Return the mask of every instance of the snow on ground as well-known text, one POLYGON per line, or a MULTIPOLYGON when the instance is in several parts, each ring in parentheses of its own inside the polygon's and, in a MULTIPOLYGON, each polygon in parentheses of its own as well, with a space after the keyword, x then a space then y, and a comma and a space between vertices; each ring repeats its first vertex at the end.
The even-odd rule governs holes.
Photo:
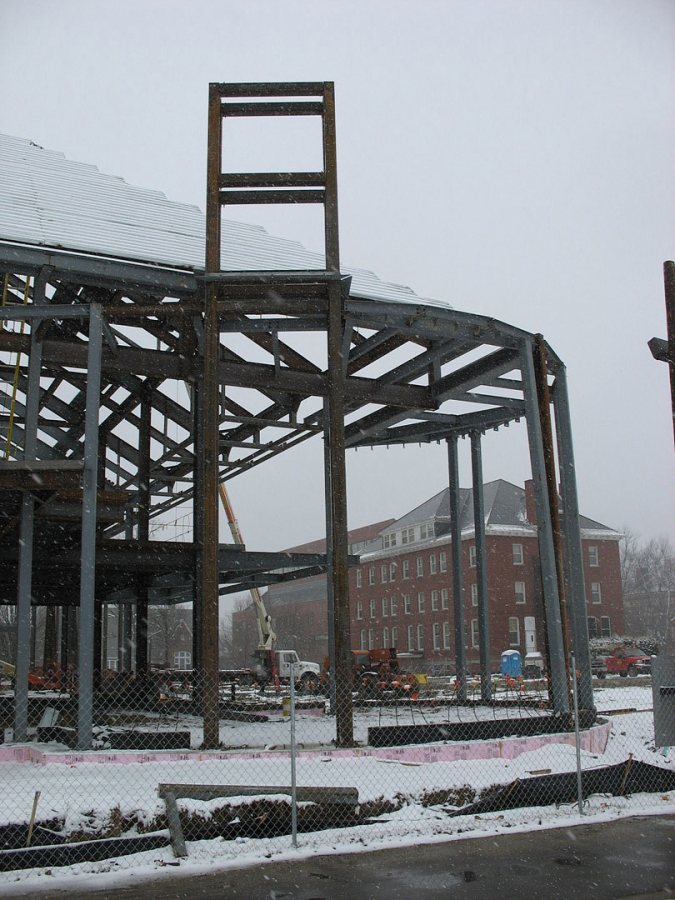
MULTIPOLYGON (((419 841, 482 835, 580 822, 577 805, 537 807, 450 818, 442 805, 426 806, 419 802, 432 791, 470 785, 475 791, 545 772, 574 772, 577 754, 574 745, 554 743, 509 759, 501 758, 411 763, 357 754, 345 757, 329 752, 335 724, 331 717, 307 716, 298 720, 298 742, 308 747, 323 744, 324 748, 301 754, 297 761, 297 785, 355 786, 362 804, 382 799, 396 802, 399 808, 373 819, 372 824, 298 834, 298 849, 292 849, 290 836, 260 839, 188 841, 189 858, 179 862, 181 870, 258 864, 261 859, 295 858, 313 853, 348 852, 419 841)), ((65 831, 96 831, 114 806, 146 827, 165 810, 156 793, 159 782, 259 785, 290 785, 290 762, 286 750, 222 754, 215 760, 130 763, 123 765, 80 762, 71 765, 6 762, 0 764, 4 790, 0 796, 0 822, 27 821, 36 789, 40 791, 39 819, 66 814, 65 831)), ((584 770, 627 760, 630 756, 674 771, 675 759, 654 751, 650 684, 607 684, 597 689, 596 704, 599 711, 622 711, 610 717, 611 734, 604 753, 580 752, 584 770)), ((167 866, 177 864, 170 847, 97 863, 86 863, 55 869, 0 873, 0 894, 35 885, 75 877, 81 886, 88 873, 97 873, 97 887, 103 872, 115 879, 156 875, 167 866)), ((355 711, 355 736, 364 743, 371 725, 467 721, 494 716, 493 709, 409 708, 399 707, 355 711)), ((585 802, 584 821, 610 819, 630 814, 675 813, 675 792, 621 797, 594 795, 585 802)), ((263 723, 228 723, 221 728, 221 738, 231 747, 279 747, 289 744, 289 722, 280 720, 263 723)), ((533 710, 510 707, 499 714, 516 717, 535 714, 533 710)), ((196 810, 196 801, 183 801, 196 810)))

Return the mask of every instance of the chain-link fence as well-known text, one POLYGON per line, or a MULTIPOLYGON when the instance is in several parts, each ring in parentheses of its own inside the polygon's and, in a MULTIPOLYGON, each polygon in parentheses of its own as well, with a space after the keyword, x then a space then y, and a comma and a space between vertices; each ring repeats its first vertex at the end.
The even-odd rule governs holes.
POLYGON ((189 671, 157 671, 143 678, 111 671, 101 678, 94 699, 93 750, 78 751, 77 672, 33 674, 29 700, 29 739, 19 744, 13 740, 14 695, 11 675, 4 674, 0 698, 5 742, 0 747, 0 881, 31 877, 62 866, 73 872, 175 865, 177 860, 249 860, 277 854, 296 845, 321 849, 380 846, 387 842, 545 825, 591 817, 673 810, 675 806, 675 762, 670 746, 675 728, 675 665, 671 656, 655 657, 653 671, 626 678, 597 671, 594 683, 595 710, 575 710, 574 677, 570 679, 570 714, 552 714, 547 679, 495 674, 487 703, 478 680, 469 678, 460 692, 454 676, 376 677, 355 686, 351 699, 354 746, 337 747, 335 711, 331 709, 330 686, 322 681, 262 686, 231 675, 221 677, 217 709, 219 747, 204 748, 204 685, 189 671))

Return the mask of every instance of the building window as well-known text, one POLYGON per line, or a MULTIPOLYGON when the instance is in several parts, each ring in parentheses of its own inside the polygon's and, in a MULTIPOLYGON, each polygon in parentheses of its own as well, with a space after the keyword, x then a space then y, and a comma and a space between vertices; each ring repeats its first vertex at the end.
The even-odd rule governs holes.
POLYGON ((524 565, 524 558, 523 545, 519 543, 512 543, 512 559, 514 565, 524 565))
POLYGON ((391 647, 396 648, 398 640, 398 627, 391 627, 391 647))
POLYGON ((386 549, 396 546, 397 542, 397 534, 395 533, 391 533, 383 535, 383 548, 386 549))
POLYGON ((381 583, 387 583, 388 579, 389 569, 388 565, 381 565, 381 583))
POLYGON ((448 610, 449 602, 449 595, 448 590, 449 589, 445 588, 441 590, 441 606, 443 610, 448 610))
POLYGON ((599 561, 598 548, 595 544, 588 547, 589 567, 599 567, 599 561))
POLYGON ((382 598, 381 606, 382 608, 382 617, 389 617, 389 598, 382 598))
POLYGON ((384 626, 383 631, 383 648, 388 648, 390 644, 389 643, 389 628, 384 626))
POLYGON ((475 583, 471 585, 471 602, 472 606, 477 607, 478 605, 478 585, 475 583))
POLYGON ((415 651, 414 636, 414 626, 409 624, 407 631, 408 651, 415 651))
POLYGON ((376 616, 376 602, 375 598, 371 598, 369 602, 369 614, 371 619, 374 619, 376 616))
POLYGON ((391 582, 395 581, 396 577, 396 570, 399 565, 395 562, 391 562, 389 565, 389 581, 391 582))
POLYGON ((368 579, 369 585, 374 585, 375 583, 375 567, 371 566, 369 569, 368 575, 368 579))
POLYGON ((588 634, 590 639, 598 637, 598 625, 596 617, 588 617, 588 634))
POLYGON ((356 570, 356 587, 361 589, 362 585, 362 571, 359 567, 356 570))
POLYGON ((416 573, 418 577, 422 577, 424 574, 424 561, 422 557, 417 557, 416 562, 416 573))
POLYGON ((437 559, 436 554, 431 554, 429 558, 429 573, 434 576, 437 572, 437 559))
POLYGON ((425 613, 425 596, 424 592, 419 592, 417 596, 417 600, 418 610, 419 613, 425 613))
POLYGON ((526 587, 525 582, 521 581, 517 581, 514 586, 515 594, 515 600, 516 604, 524 604, 526 601, 526 587))
POLYGON ((356 608, 356 619, 358 620, 362 620, 363 618, 363 602, 361 601, 357 601, 356 608))
POLYGON ((425 524, 420 526, 420 539, 423 540, 434 537, 434 530, 433 525, 429 524, 425 524))
POLYGON ((441 650, 441 627, 440 623, 433 623, 433 650, 441 650))
POLYGON ((397 609, 398 601, 396 597, 392 595, 390 603, 390 613, 393 618, 397 615, 397 609))
POLYGON ((367 650, 367 636, 366 629, 360 629, 360 650, 367 650))
POLYGON ((424 648, 424 627, 422 624, 418 624, 417 629, 417 642, 418 646, 417 649, 422 652, 424 648))
POLYGON ((612 634, 610 616, 601 616, 601 637, 611 637, 612 634))
POLYGON ((520 646, 520 636, 519 619, 516 617, 509 617, 508 621, 509 635, 509 642, 510 646, 520 646))
POLYGON ((443 625, 443 649, 450 649, 450 623, 446 621, 443 625))
POLYGON ((434 589, 431 593, 431 607, 432 611, 438 611, 439 607, 439 591, 434 589))
POLYGON ((174 668, 183 671, 188 670, 192 668, 192 654, 190 651, 182 650, 174 653, 174 668))
POLYGON ((403 595, 404 609, 404 614, 408 615, 411 614, 411 597, 408 593, 403 595))
POLYGON ((403 529, 401 533, 401 544, 407 544, 415 542, 415 531, 414 527, 410 527, 412 528, 403 529))
POLYGON ((591 598, 593 604, 600 604, 602 601, 602 594, 601 587, 600 583, 595 582, 591 584, 591 598))
POLYGON ((441 551, 439 554, 439 572, 443 573, 447 572, 447 555, 445 551, 441 551))
POLYGON ((469 563, 470 567, 476 567, 477 564, 476 559, 476 546, 472 544, 469 548, 469 563))
POLYGON ((410 575, 410 565, 409 560, 402 560, 402 575, 403 579, 409 579, 410 575))
POLYGON ((478 619, 471 619, 471 642, 472 648, 479 648, 479 636, 478 619))

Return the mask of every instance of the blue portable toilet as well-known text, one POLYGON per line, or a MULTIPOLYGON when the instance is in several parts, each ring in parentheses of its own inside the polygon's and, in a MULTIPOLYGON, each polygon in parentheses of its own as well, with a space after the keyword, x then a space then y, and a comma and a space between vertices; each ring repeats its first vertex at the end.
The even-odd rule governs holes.
POLYGON ((520 652, 516 650, 506 650, 501 655, 501 674, 513 677, 517 677, 522 675, 522 662, 520 652))

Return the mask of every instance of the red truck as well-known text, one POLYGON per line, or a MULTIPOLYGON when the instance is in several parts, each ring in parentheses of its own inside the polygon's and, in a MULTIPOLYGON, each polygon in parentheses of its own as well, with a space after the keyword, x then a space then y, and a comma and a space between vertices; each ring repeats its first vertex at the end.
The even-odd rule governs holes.
POLYGON ((611 654, 605 657, 606 670, 608 675, 617 674, 623 677, 634 677, 640 674, 651 674, 651 657, 643 652, 640 648, 634 647, 620 647, 613 650, 611 654))

